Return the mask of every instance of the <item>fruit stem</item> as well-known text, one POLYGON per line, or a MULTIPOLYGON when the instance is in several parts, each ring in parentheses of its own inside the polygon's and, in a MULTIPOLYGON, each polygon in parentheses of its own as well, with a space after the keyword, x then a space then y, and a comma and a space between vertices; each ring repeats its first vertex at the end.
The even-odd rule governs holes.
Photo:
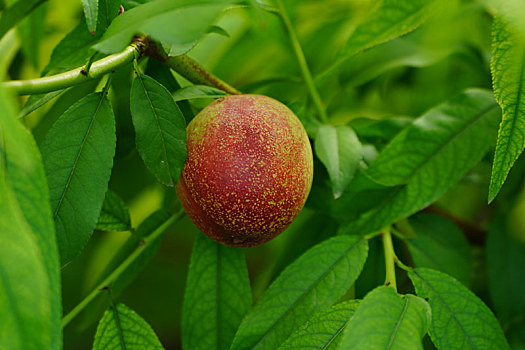
POLYGON ((384 251, 385 263, 386 272, 385 285, 390 286, 397 290, 396 281, 395 269, 396 257, 393 246, 392 238, 389 226, 382 231, 382 239, 384 251))
POLYGON ((19 95, 39 94, 59 90, 86 82, 100 77, 106 74, 116 70, 127 64, 140 54, 142 48, 140 44, 136 43, 132 43, 119 53, 114 54, 92 63, 89 68, 89 71, 86 71, 85 67, 79 67, 63 73, 34 79, 8 81, 4 83, 0 83, 0 86, 8 88, 19 95))
POLYGON ((63 317, 61 325, 63 329, 88 305, 101 293, 112 285, 122 274, 144 251, 155 240, 172 224, 180 219, 184 215, 184 211, 181 210, 166 220, 155 230, 150 234, 143 238, 139 246, 114 270, 101 282, 78 304, 68 314, 63 317))
POLYGON ((305 57, 293 26, 284 6, 282 0, 276 0, 280 12, 280 16, 282 19, 287 31, 303 77, 318 113, 319 117, 322 122, 326 123, 328 119, 325 107, 315 85, 305 57))

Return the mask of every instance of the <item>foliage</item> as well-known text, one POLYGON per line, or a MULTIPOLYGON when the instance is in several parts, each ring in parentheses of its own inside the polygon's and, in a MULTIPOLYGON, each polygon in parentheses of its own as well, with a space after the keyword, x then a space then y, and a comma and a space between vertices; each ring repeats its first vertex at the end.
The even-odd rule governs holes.
POLYGON ((518 0, 379 0, 242 0, 84 0, 78 1, 0 0, 0 310, 0 349, 462 349, 525 349, 525 284, 525 158, 525 46, 524 5, 518 0), (186 158, 185 127, 197 113, 215 99, 240 92, 270 96, 286 104, 302 121, 314 150, 314 182, 304 210, 283 234, 262 246, 244 249, 222 246, 201 234, 184 214, 174 190, 186 158))

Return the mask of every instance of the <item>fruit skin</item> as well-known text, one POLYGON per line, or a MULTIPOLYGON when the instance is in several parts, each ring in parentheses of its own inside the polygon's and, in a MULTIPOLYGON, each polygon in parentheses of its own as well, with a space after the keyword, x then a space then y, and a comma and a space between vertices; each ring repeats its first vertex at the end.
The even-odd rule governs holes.
POLYGON ((311 187, 313 172, 313 158, 310 143, 303 126, 294 113, 278 101, 262 95, 235 95, 218 99, 200 112, 189 124, 187 130, 187 157, 176 190, 180 200, 189 217, 202 232, 215 241, 229 246, 246 247, 258 245, 270 240, 279 234, 297 217, 305 202, 311 187))

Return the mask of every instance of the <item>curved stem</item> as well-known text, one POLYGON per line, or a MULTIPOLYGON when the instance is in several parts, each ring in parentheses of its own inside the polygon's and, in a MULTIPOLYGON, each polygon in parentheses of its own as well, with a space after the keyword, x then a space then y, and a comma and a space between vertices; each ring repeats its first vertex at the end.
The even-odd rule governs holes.
POLYGON ((139 46, 135 44, 130 44, 126 49, 121 52, 114 54, 92 63, 88 73, 83 66, 66 72, 50 76, 27 80, 10 81, 0 84, 0 86, 8 88, 20 95, 35 94, 44 93, 62 89, 101 77, 106 74, 116 70, 127 64, 140 54, 140 50, 139 46))
POLYGON ((139 246, 109 275, 92 290, 76 307, 63 317, 61 325, 63 328, 69 324, 74 318, 102 292, 111 286, 132 263, 142 254, 144 250, 172 224, 183 216, 184 212, 182 210, 169 218, 150 234, 144 238, 139 246))
POLYGON ((396 256, 394 251, 392 239, 390 231, 390 227, 387 228, 382 231, 382 239, 384 251, 385 263, 386 272, 385 285, 390 286, 397 290, 396 281, 395 268, 396 256))
POLYGON ((293 48, 300 68, 304 79, 318 113, 321 121, 326 123, 328 120, 327 114, 323 103, 315 85, 305 57, 298 39, 290 19, 281 0, 275 0, 279 8, 280 14, 286 28, 293 48))

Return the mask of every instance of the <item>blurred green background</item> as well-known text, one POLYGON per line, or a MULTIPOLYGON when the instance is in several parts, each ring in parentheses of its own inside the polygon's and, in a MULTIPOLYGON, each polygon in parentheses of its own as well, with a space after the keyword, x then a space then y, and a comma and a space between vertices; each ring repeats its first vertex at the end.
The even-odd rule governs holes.
MULTIPOLYGON (((321 95, 328 108, 328 115, 333 124, 351 124, 365 146, 365 160, 372 159, 387 142, 412 119, 468 87, 491 88, 490 61, 490 34, 492 18, 487 9, 487 2, 453 0, 416 31, 367 51, 345 62, 342 69, 319 85, 321 95)), ((262 9, 261 3, 253 0, 227 10, 217 23, 229 36, 211 33, 188 53, 191 57, 243 92, 268 95, 288 104, 299 116, 309 132, 313 132, 313 109, 287 36, 278 17, 262 9)), ((180 345, 180 316, 186 276, 194 237, 200 232, 185 218, 168 230, 158 251, 149 264, 117 299, 132 308, 152 326, 167 349, 178 349, 180 345)), ((332 199, 327 176, 321 164, 316 162, 314 185, 306 207, 292 226, 276 239, 263 246, 245 249, 255 301, 284 267, 310 246, 335 234, 338 222, 347 218, 345 207, 357 204, 332 199)), ((162 207, 172 212, 177 205, 173 189, 161 186, 147 170, 134 147, 134 137, 129 108, 129 90, 132 74, 129 66, 114 74, 110 94, 117 119, 118 145, 110 186, 126 203, 130 210, 133 226, 137 227, 149 214, 162 207)), ((12 79, 39 77, 57 43, 82 20, 81 1, 48 0, 0 42, 0 74, 12 79)), ((325 71, 337 59, 340 48, 353 30, 374 6, 374 0, 291 0, 286 3, 314 77, 325 71)), ((510 225, 516 241, 525 241, 525 193, 523 189, 524 159, 519 160, 498 202, 489 207, 486 202, 492 152, 438 202, 437 206, 463 222, 473 223, 472 235, 484 235, 492 212, 502 210, 508 212, 510 225)), ((130 236, 129 232, 96 232, 81 255, 63 269, 63 290, 64 312, 71 310, 92 288, 115 253, 130 236)), ((99 82, 92 82, 70 89, 24 119, 27 126, 33 130, 37 142, 41 142, 54 121, 73 103, 94 89, 99 82)), ((104 294, 64 330, 65 349, 90 349, 96 326, 109 295, 104 294)), ((359 297, 384 281, 381 246, 372 240, 370 256, 362 276, 349 294, 359 297)), ((471 237, 474 265, 470 287, 489 304, 483 243, 484 237, 471 237)), ((517 345, 525 335, 523 321, 506 327, 517 345)), ((190 105, 193 114, 210 100, 197 100, 190 105)), ((123 1, 124 8, 129 9, 137 5, 138 1, 123 1)), ((179 76, 173 75, 182 86, 190 84, 179 76)), ((150 62, 140 63, 146 69, 150 62)))

